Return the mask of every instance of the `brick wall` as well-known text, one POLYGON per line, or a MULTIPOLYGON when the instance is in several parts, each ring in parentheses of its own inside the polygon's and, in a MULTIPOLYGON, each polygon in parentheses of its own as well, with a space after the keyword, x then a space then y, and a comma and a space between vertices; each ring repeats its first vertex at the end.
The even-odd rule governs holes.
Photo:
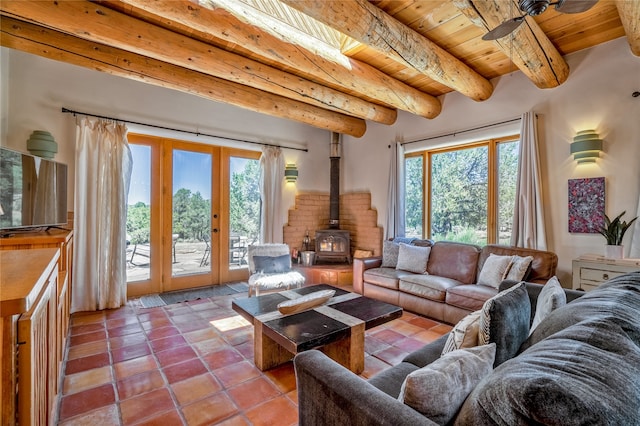
MULTIPOLYGON (((373 251, 376 256, 382 254, 382 248, 383 228, 377 225, 377 211, 371 208, 371 194, 366 192, 340 194, 340 229, 349 231, 351 240, 351 254, 357 249, 373 251)), ((283 240, 292 248, 301 248, 306 230, 313 241, 315 230, 329 229, 329 193, 301 193, 296 196, 294 208, 288 211, 288 221, 283 230, 283 240)))

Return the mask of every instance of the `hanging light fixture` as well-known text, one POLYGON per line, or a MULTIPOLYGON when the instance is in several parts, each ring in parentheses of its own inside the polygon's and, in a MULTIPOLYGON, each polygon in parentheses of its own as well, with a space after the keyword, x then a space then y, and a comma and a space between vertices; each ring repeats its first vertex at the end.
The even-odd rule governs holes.
POLYGON ((292 163, 287 163, 289 164, 286 164, 284 173, 285 179, 287 183, 294 183, 297 181, 298 175, 298 170, 296 164, 292 163))
POLYGON ((598 134, 593 130, 582 130, 584 131, 579 131, 573 139, 573 143, 571 143, 570 151, 574 158, 578 164, 591 163, 595 163, 601 152, 603 147, 603 141, 600 139, 598 134))

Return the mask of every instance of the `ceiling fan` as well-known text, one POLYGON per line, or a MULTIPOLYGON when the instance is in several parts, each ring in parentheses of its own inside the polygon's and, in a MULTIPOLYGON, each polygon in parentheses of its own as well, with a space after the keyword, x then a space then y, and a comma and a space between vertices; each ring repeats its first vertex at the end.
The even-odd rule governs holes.
POLYGON ((550 6, 554 6, 558 12, 570 14, 585 12, 594 6, 598 0, 559 0, 555 2, 551 2, 548 0, 518 0, 519 9, 525 14, 511 19, 502 23, 495 28, 484 35, 482 39, 487 41, 492 40, 496 40, 505 36, 512 32, 522 24, 527 16, 536 16, 541 14, 550 6))

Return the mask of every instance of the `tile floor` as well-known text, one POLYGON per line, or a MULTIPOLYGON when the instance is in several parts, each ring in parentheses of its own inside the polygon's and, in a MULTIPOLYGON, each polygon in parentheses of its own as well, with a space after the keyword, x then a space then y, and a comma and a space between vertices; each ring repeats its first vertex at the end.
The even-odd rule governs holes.
MULTIPOLYGON (((260 371, 253 365, 253 327, 230 308, 233 297, 246 297, 240 294, 146 309, 142 308, 138 300, 132 300, 120 309, 72 315, 69 341, 58 413, 59 425, 283 425, 297 425, 297 399, 294 369, 291 362, 265 372, 260 371)), ((449 331, 452 327, 406 312, 401 318, 367 331, 365 339, 366 356, 363 377, 368 377, 397 363, 408 353, 449 331)))

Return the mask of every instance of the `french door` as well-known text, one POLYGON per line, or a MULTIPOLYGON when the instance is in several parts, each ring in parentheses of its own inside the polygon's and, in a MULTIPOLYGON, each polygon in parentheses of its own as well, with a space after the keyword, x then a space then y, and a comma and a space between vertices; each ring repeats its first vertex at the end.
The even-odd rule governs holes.
POLYGON ((133 157, 133 171, 128 203, 127 236, 127 267, 128 297, 209 285, 248 278, 248 271, 242 257, 242 245, 238 235, 230 230, 229 202, 233 159, 238 156, 255 157, 256 153, 143 135, 129 134, 128 137, 133 157))

